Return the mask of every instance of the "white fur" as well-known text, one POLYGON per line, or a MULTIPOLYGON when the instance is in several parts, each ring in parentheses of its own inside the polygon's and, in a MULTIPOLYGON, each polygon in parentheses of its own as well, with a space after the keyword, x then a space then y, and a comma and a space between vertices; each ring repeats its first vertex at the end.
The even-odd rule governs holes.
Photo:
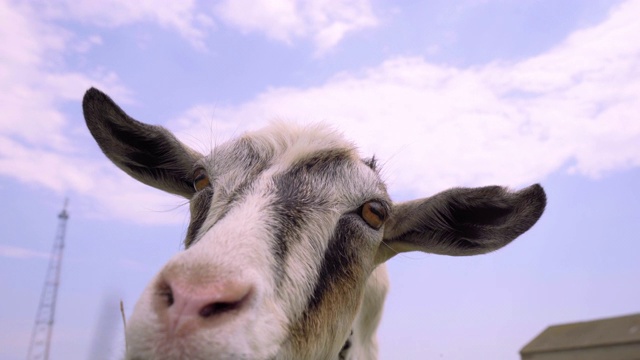
MULTIPOLYGON (((197 359, 251 359, 288 358, 301 351, 279 347, 286 341, 290 315, 302 312, 317 280, 322 258, 335 226, 342 213, 353 209, 372 196, 381 196, 379 179, 360 159, 352 144, 346 141, 338 133, 321 126, 307 128, 275 124, 267 129, 245 135, 270 155, 270 166, 255 182, 245 198, 220 220, 216 204, 224 204, 224 194, 232 191, 244 173, 230 168, 214 179, 221 195, 213 195, 213 203, 194 245, 173 257, 145 290, 136 306, 127 330, 128 346, 126 359, 177 359, 182 358, 197 359), (348 149, 356 166, 355 178, 343 184, 329 184, 313 190, 320 191, 331 207, 306 219, 307 225, 299 240, 290 247, 285 269, 286 276, 279 294, 274 293, 275 285, 269 246, 269 226, 275 215, 269 208, 274 177, 286 171, 297 162, 316 152, 334 148, 348 149), (223 327, 207 327, 182 337, 167 335, 166 326, 153 310, 153 297, 158 295, 155 285, 166 271, 188 271, 211 282, 228 281, 250 281, 255 290, 249 308, 223 327)), ((339 340, 319 339, 306 354, 317 354, 317 359, 326 358, 328 353, 338 354, 352 329, 354 333, 350 359, 370 359, 377 355, 375 332, 380 316, 387 285, 385 266, 379 266, 365 286, 364 299, 355 322, 347 319, 344 325, 331 330, 339 340)), ((213 152, 209 165, 214 167, 234 144, 223 144, 213 152)))

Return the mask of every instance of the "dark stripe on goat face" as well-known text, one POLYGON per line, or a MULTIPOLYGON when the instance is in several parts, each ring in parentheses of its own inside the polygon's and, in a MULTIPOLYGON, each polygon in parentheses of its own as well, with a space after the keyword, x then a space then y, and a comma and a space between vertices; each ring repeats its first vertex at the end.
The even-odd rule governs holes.
POLYGON ((187 233, 185 240, 185 248, 189 248, 197 240, 196 237, 199 231, 207 217, 210 209, 213 195, 213 190, 210 188, 206 188, 195 194, 191 201, 190 208, 191 218, 187 233))
POLYGON ((317 281, 314 288, 313 292, 308 301, 307 312, 311 312, 316 311, 327 298, 329 293, 334 293, 342 289, 352 289, 361 275, 359 272, 364 272, 359 262, 360 256, 360 246, 357 245, 357 241, 363 237, 360 227, 353 222, 357 221, 354 214, 350 213, 343 216, 339 221, 332 237, 330 240, 322 261, 317 281))
POLYGON ((319 337, 331 342, 339 341, 343 345, 344 338, 337 338, 344 329, 335 329, 335 324, 344 323, 349 318, 355 318, 364 288, 367 276, 371 270, 365 261, 367 251, 365 242, 366 236, 364 227, 355 213, 347 213, 340 218, 323 257, 313 292, 308 298, 306 309, 290 324, 289 331, 294 346, 305 349, 310 343, 316 342, 319 337))
MULTIPOLYGON (((229 183, 217 188, 216 199, 216 212, 212 215, 216 218, 211 227, 224 218, 235 205, 243 199, 250 190, 252 185, 261 173, 266 169, 268 162, 261 152, 249 138, 240 138, 239 140, 219 153, 214 152, 208 160, 212 173, 222 174, 237 173, 238 179, 234 182, 229 183), (234 188, 229 192, 224 192, 225 188, 234 188)), ((206 190, 206 197, 192 200, 191 209, 191 221, 185 242, 187 247, 193 244, 204 222, 209 214, 212 204, 216 179, 212 177, 212 187, 206 190)))
POLYGON ((276 189, 276 195, 272 205, 275 215, 275 222, 273 226, 274 242, 272 249, 275 259, 276 282, 279 287, 284 277, 284 269, 290 245, 300 238, 302 228, 307 224, 307 220, 312 213, 322 211, 327 205, 327 199, 322 196, 322 187, 330 186, 334 183, 340 172, 338 168, 346 166, 350 156, 350 151, 346 149, 338 149, 319 152, 297 162, 287 171, 274 177, 274 181, 276 189))
POLYGON ((232 158, 236 163, 230 165, 240 165, 252 172, 256 172, 259 168, 261 172, 267 166, 267 160, 271 155, 268 150, 266 154, 264 150, 258 149, 256 144, 249 137, 242 137, 232 146, 232 158))

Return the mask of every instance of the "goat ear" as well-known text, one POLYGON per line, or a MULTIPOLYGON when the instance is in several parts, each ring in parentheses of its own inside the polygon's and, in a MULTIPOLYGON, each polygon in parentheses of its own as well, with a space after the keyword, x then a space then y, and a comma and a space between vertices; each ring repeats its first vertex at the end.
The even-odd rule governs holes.
POLYGON ((546 205, 546 196, 542 187, 536 184, 517 192, 511 192, 504 188, 496 186, 476 188, 457 188, 445 191, 432 197, 398 204, 394 206, 391 217, 384 226, 384 243, 380 248, 379 259, 385 260, 400 252, 411 251, 421 251, 431 253, 458 256, 474 255, 491 252, 506 245, 533 226, 541 216, 546 205))
POLYGON ((85 93, 83 101, 83 112, 89 130, 105 155, 116 165, 132 177, 146 184, 168 192, 190 198, 194 192, 191 173, 194 164, 201 156, 180 142, 167 130, 159 126, 148 125, 137 121, 129 116, 105 94, 95 88, 91 88, 85 93))

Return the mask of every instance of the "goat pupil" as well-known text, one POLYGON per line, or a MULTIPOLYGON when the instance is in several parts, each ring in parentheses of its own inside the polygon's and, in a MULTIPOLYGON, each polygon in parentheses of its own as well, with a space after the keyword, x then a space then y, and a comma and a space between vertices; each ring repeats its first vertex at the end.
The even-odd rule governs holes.
POLYGON ((370 211, 375 215, 382 220, 384 219, 383 209, 381 205, 377 203, 373 202, 371 203, 369 203, 369 211, 370 211))

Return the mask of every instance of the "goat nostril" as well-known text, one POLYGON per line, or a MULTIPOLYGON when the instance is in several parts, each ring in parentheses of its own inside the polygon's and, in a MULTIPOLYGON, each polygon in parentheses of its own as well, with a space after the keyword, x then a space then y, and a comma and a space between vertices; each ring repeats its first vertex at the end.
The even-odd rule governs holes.
POLYGON ((171 307, 174 303, 175 301, 172 288, 171 287, 168 283, 164 282, 162 283, 161 283, 158 289, 158 294, 164 301, 167 306, 167 307, 171 307))
POLYGON ((203 318, 207 318, 213 316, 229 311, 233 310, 239 307, 241 301, 236 302, 228 302, 212 303, 205 306, 198 312, 199 316, 203 318))

